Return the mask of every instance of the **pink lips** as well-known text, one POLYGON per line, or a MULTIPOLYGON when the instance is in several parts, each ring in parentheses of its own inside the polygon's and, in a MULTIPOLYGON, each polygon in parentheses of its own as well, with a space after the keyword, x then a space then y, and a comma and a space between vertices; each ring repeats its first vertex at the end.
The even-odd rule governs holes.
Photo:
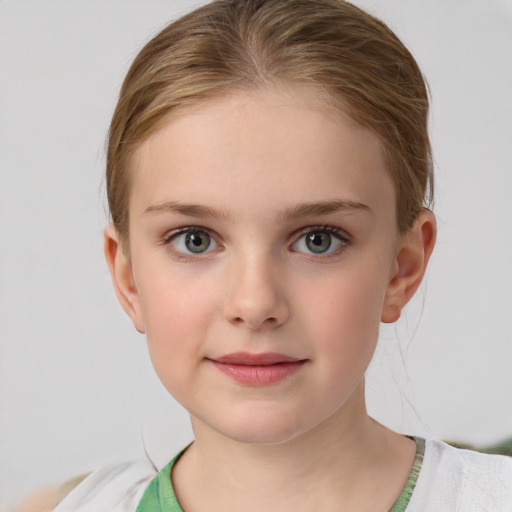
POLYGON ((215 367, 238 382, 245 384, 256 386, 261 386, 273 384, 283 380, 298 371, 307 360, 301 360, 277 353, 270 353, 254 354, 243 352, 239 352, 230 354, 210 360, 215 367))

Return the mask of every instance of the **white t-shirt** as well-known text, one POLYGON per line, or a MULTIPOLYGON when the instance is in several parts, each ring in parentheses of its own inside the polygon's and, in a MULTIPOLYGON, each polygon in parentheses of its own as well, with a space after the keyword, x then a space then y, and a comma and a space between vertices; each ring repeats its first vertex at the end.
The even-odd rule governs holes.
POLYGON ((130 462, 118 463, 103 467, 93 472, 82 481, 78 486, 74 488, 54 510, 54 512, 134 512, 151 480, 157 475, 157 471, 148 459, 130 462))
POLYGON ((455 448, 443 442, 434 440, 427 440, 425 446, 425 454, 414 491, 405 512, 512 512, 512 458, 500 455, 488 455, 469 450, 455 448))
MULTIPOLYGON (((405 512, 512 512, 512 457, 483 454, 469 450, 457 449, 439 440, 426 440, 424 456, 415 487, 405 512)), ((142 461, 112 465, 93 472, 58 505, 54 512, 134 512, 151 480, 157 475, 157 471, 147 459, 142 461)))

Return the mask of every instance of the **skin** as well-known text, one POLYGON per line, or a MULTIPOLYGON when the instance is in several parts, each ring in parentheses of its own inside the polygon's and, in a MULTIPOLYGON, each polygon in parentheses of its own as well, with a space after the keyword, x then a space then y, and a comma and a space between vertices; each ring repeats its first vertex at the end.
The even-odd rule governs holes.
POLYGON ((22 502, 18 503, 12 512, 49 512, 54 508, 56 495, 58 491, 58 487, 47 487, 34 492, 22 500, 22 502))
POLYGON ((416 449, 414 442, 385 428, 367 415, 364 396, 364 375, 376 347, 380 322, 393 322, 419 286, 435 241, 435 219, 429 211, 421 211, 412 229, 402 236, 397 229, 395 192, 378 138, 341 112, 327 112, 299 91, 267 90, 241 94, 233 93, 186 111, 144 142, 135 154, 129 208, 129 256, 121 250, 119 235, 111 225, 105 231, 105 252, 119 300, 138 330, 146 333, 154 367, 166 388, 189 411, 196 440, 176 465, 172 476, 178 499, 187 512, 207 510, 216 502, 222 510, 268 511, 339 510, 341 504, 349 510, 387 511, 398 497, 408 477, 416 449), (211 360, 239 351, 254 353, 276 352, 304 361, 300 369, 280 382, 264 386, 243 385, 218 370, 211 360), (205 253, 193 253, 179 229, 192 226, 201 228, 200 240, 211 242, 205 253), (331 242, 326 252, 313 252, 306 242, 307 233, 331 242))

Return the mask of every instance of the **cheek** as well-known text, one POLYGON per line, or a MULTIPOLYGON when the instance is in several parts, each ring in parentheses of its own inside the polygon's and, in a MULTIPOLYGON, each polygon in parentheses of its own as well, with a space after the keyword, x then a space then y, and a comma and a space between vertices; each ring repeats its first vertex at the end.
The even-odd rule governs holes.
POLYGON ((306 300, 298 308, 308 313, 310 337, 318 340, 318 349, 341 359, 356 361, 370 359, 378 338, 382 307, 387 283, 386 274, 380 266, 375 264, 349 266, 330 276, 310 284, 311 292, 306 300))
POLYGON ((193 272, 185 268, 176 269, 162 258, 154 258, 154 260, 138 266, 145 271, 137 276, 137 286, 141 303, 142 314, 147 334, 160 337, 165 336, 171 343, 178 343, 184 341, 178 333, 199 329, 209 321, 215 302, 214 292, 215 288, 207 279, 208 274, 193 272))
POLYGON ((206 282, 183 277, 178 275, 166 275, 165 272, 153 271, 140 276, 139 293, 142 315, 150 353, 155 369, 166 386, 170 386, 169 381, 178 382, 200 361, 204 342, 212 319, 215 314, 217 301, 213 293, 214 288, 206 282))

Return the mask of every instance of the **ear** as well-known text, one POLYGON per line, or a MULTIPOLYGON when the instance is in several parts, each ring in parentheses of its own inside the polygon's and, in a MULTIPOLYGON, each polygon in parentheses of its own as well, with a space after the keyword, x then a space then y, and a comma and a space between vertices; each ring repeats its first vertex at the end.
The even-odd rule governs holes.
POLYGON ((134 281, 131 263, 130 259, 123 250, 119 233, 115 226, 111 224, 104 229, 104 251, 116 294, 121 305, 132 321, 135 327, 140 333, 144 333, 144 326, 142 318, 140 300, 138 292, 134 281))
POLYGON ((401 236, 393 271, 391 275, 382 310, 381 321, 385 323, 392 323, 398 320, 402 309, 412 297, 420 285, 435 244, 437 230, 435 216, 431 211, 424 209, 419 212, 411 229, 401 236))

